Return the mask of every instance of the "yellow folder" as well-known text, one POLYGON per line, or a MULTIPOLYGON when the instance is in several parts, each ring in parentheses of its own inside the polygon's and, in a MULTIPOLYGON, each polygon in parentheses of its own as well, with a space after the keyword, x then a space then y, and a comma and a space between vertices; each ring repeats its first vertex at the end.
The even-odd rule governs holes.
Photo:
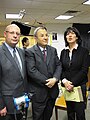
POLYGON ((62 87, 62 91, 65 99, 67 101, 73 101, 78 102, 83 101, 83 97, 81 87, 79 85, 78 87, 74 87, 73 91, 70 92, 65 89, 65 87, 62 87))

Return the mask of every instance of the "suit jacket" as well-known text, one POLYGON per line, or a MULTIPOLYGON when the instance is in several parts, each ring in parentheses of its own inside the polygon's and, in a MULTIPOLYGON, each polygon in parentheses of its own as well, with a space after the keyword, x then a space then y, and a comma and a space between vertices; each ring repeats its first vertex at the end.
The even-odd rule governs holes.
POLYGON ((11 54, 5 44, 4 43, 1 47, 0 45, 0 109, 4 108, 6 106, 7 109, 9 113, 13 113, 14 111, 13 97, 19 97, 24 94, 27 90, 26 89, 27 81, 25 64, 25 55, 23 54, 23 50, 22 50, 19 48, 17 48, 18 51, 22 62, 23 76, 21 74, 18 67, 17 66, 17 65, 13 59, 12 55, 11 54))
POLYGON ((34 96, 36 100, 40 102, 40 101, 44 101, 46 99, 47 95, 49 95, 53 98, 56 98, 57 97, 59 92, 58 88, 58 84, 57 83, 51 88, 46 87, 45 85, 46 81, 48 78, 52 78, 54 77, 58 79, 59 81, 61 72, 61 67, 59 59, 57 55, 56 49, 50 46, 45 47, 47 48, 47 59, 45 64, 42 53, 39 47, 37 46, 39 45, 36 45, 34 46, 33 47, 26 50, 26 60, 27 70, 28 76, 29 88, 30 92, 31 92, 36 96, 34 96))
POLYGON ((72 54, 72 58, 70 61, 69 54, 69 50, 67 49, 63 49, 61 52, 60 60, 62 64, 62 69, 61 80, 65 78, 70 81, 72 82, 72 83, 75 87, 77 86, 81 86, 83 93, 84 96, 86 96, 86 83, 88 80, 87 76, 88 70, 89 65, 88 62, 89 53, 87 49, 80 46, 78 46, 78 48, 73 50, 72 54))

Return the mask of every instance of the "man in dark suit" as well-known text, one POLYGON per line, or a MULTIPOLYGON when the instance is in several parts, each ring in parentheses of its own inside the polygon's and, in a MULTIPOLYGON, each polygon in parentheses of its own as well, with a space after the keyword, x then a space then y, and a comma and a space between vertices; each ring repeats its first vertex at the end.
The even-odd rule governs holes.
POLYGON ((16 45, 19 41, 20 35, 20 30, 18 26, 14 24, 12 24, 7 26, 4 32, 5 42, 1 47, 0 45, 0 120, 21 120, 22 118, 22 114, 18 111, 16 109, 14 105, 13 98, 19 97, 23 95, 26 91, 26 87, 27 81, 26 83, 27 78, 26 78, 25 61, 25 57, 23 52, 24 51, 19 48, 16 47, 16 45), (18 61, 18 65, 14 59, 13 49, 16 53, 14 54, 16 54, 18 61))
POLYGON ((37 44, 30 48, 26 50, 26 63, 27 67, 28 77, 29 91, 33 93, 32 102, 32 106, 33 120, 50 120, 50 119, 52 115, 54 104, 55 106, 55 101, 57 97, 59 92, 58 85, 58 80, 60 79, 61 69, 61 65, 59 59, 57 55, 57 52, 55 48, 48 45, 48 36, 47 29, 44 27, 39 27, 35 29, 34 34, 35 38, 37 42, 37 44))

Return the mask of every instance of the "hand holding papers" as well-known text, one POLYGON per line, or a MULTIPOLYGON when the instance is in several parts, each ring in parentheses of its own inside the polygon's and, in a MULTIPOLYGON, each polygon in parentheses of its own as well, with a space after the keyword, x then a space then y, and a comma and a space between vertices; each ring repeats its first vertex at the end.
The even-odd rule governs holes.
POLYGON ((63 94, 66 101, 73 101, 78 102, 83 101, 82 91, 80 86, 76 87, 75 88, 74 86, 73 91, 70 92, 65 89, 65 87, 62 87, 63 94))

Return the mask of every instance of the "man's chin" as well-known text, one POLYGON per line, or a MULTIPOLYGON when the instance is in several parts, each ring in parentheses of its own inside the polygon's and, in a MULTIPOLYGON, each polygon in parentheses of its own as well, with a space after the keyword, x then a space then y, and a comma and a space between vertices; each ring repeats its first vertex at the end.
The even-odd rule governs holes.
POLYGON ((18 44, 18 42, 13 42, 14 45, 18 44))

